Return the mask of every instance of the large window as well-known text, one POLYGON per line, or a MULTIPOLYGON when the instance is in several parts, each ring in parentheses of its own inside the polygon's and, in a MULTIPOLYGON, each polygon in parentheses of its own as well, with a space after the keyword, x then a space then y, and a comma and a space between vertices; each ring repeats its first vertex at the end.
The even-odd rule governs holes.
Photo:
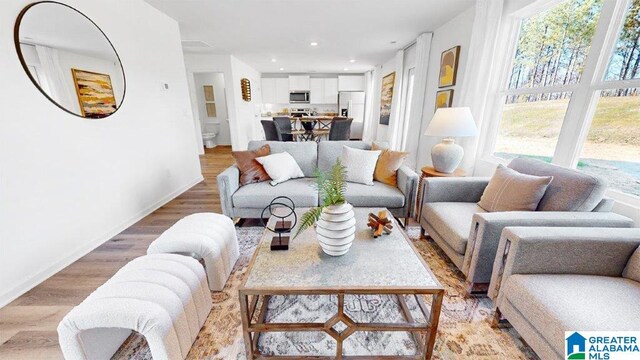
POLYGON ((490 144, 490 154, 498 158, 509 159, 520 156, 533 157, 565 166, 577 167, 583 171, 603 176, 609 179, 612 188, 634 196, 640 196, 640 0, 566 0, 549 7, 539 9, 518 19, 517 35, 514 39, 513 54, 500 98, 499 124, 494 139, 490 144))

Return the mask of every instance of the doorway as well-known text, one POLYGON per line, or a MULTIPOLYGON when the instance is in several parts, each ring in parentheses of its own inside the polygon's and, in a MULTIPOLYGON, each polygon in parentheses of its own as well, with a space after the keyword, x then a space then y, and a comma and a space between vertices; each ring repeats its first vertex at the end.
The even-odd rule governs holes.
POLYGON ((194 73, 194 84, 197 103, 197 111, 194 111, 200 122, 201 133, 205 147, 211 147, 219 145, 231 145, 231 139, 227 105, 225 87, 225 81, 224 74, 220 72, 205 72, 201 73, 194 73))

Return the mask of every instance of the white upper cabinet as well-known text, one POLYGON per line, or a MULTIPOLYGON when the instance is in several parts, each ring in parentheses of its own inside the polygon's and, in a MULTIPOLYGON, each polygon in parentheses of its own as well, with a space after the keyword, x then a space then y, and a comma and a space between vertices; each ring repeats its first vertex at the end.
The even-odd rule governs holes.
POLYGON ((276 103, 276 85, 275 78, 261 78, 262 103, 272 104, 276 103))
POLYGON ((324 102, 327 104, 338 104, 338 78, 325 78, 324 81, 324 102))
POLYGON ((292 91, 310 91, 310 77, 307 75, 290 75, 289 78, 289 90, 292 91))
POLYGON ((310 104, 325 104, 325 79, 319 78, 310 78, 310 104))
POLYGON ((276 96, 275 103, 280 104, 289 104, 289 79, 285 78, 275 78, 275 84, 276 96))
POLYGON ((338 76, 338 87, 339 91, 365 91, 365 83, 364 76, 345 75, 343 76, 338 76))
POLYGON ((310 104, 337 104, 338 96, 338 78, 310 78, 310 104))

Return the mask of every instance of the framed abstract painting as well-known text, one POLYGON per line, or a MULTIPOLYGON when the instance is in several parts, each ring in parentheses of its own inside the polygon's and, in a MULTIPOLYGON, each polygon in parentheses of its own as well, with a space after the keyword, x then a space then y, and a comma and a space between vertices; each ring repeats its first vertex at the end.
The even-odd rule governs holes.
POLYGON ((383 78, 381 87, 380 116, 379 124, 385 125, 389 125, 391 107, 393 98, 393 90, 395 82, 395 77, 396 73, 392 72, 383 78))
POLYGON ((456 81, 460 49, 460 46, 456 46, 442 52, 441 57, 439 80, 439 88, 456 85, 456 81))
POLYGON ((117 107, 110 76, 108 74, 104 74, 76 69, 71 69, 81 112, 83 117, 88 118, 104 118, 116 111, 117 107))
POLYGON ((446 108, 451 107, 452 103, 454 89, 449 89, 449 90, 445 90, 439 91, 436 94, 436 102, 435 109, 442 108, 446 108))

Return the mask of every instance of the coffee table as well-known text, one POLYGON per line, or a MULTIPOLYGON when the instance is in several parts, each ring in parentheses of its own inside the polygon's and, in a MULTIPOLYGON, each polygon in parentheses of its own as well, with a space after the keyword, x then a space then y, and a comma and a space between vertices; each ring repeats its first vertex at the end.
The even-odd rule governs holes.
MULTIPOLYGON (((270 241, 274 234, 266 229, 247 270, 247 275, 239 290, 240 308, 247 359, 276 358, 293 358, 289 356, 268 356, 260 353, 258 346, 261 334, 273 333, 324 332, 335 340, 335 353, 330 356, 313 356, 314 359, 325 358, 338 359, 363 358, 342 353, 345 340, 356 332, 408 332, 415 342, 415 354, 381 356, 368 354, 365 358, 431 359, 440 315, 444 290, 395 219, 393 233, 374 239, 366 225, 368 212, 377 214, 380 208, 354 208, 357 221, 356 237, 348 253, 339 257, 333 257, 323 253, 315 237, 315 229, 308 229, 290 243, 288 251, 270 251, 270 241), (328 295, 337 298, 336 313, 324 322, 267 322, 270 298, 289 296, 310 296, 328 295), (397 298, 400 321, 384 322, 356 322, 345 308, 345 297, 378 295, 397 298), (431 296, 431 307, 424 302, 423 295, 431 296), (413 315, 418 308, 423 322, 413 315), (407 304, 409 300, 415 305, 412 312, 407 304)), ((271 218, 268 225, 273 228, 275 219, 271 218)), ((297 209, 298 217, 307 209, 297 209)), ((295 358, 305 358, 296 354, 295 358)))

